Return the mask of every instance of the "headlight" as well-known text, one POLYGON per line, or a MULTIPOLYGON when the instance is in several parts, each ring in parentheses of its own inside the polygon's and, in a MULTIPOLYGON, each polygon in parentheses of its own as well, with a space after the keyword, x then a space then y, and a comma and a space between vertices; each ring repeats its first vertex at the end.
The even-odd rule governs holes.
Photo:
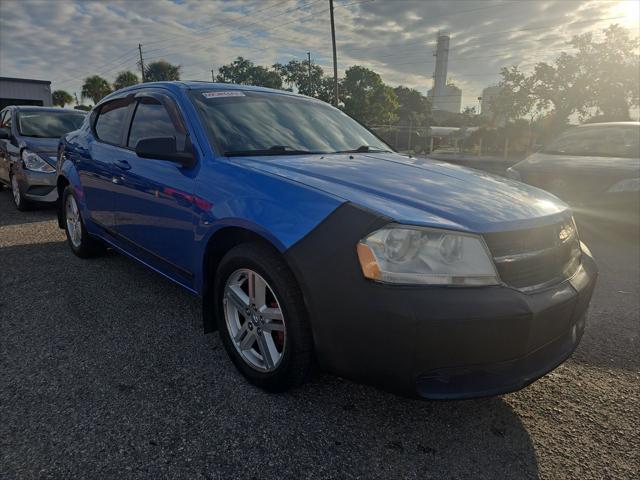
POLYGON ((22 153, 21 157, 25 168, 32 171, 47 173, 51 173, 55 172, 55 169, 38 155, 25 149, 22 153))
POLYGON ((616 183, 608 189, 608 193, 633 192, 640 192, 640 178, 631 178, 629 179, 622 180, 616 183))
POLYGON ((416 227, 390 226, 377 231, 360 241, 356 248, 364 277, 383 282, 402 284, 462 285, 474 286, 499 284, 499 278, 492 260, 482 238, 474 235, 445 230, 416 227))
POLYGON ((521 179, 521 175, 518 171, 511 167, 506 170, 507 176, 508 178, 520 181, 521 179))

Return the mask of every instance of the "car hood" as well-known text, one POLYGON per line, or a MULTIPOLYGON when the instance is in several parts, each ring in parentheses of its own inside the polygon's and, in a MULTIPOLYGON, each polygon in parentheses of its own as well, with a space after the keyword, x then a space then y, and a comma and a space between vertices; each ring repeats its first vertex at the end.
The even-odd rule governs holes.
POLYGON ((550 194, 515 181, 454 165, 428 159, 407 157, 392 153, 349 154, 240 157, 230 159, 235 163, 283 177, 323 191, 387 216, 400 223, 442 227, 482 233, 510 229, 526 228, 552 223, 570 214, 567 205, 550 194))
POLYGON ((54 167, 56 163, 57 147, 59 142, 59 138, 45 138, 21 137, 21 146, 35 153, 37 153, 44 159, 54 167))

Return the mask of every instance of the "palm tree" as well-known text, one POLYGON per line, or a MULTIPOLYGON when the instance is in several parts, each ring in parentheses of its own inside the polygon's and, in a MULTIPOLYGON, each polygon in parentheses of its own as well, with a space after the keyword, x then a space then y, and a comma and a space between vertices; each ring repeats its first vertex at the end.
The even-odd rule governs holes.
POLYGON ((149 82, 152 81, 163 81, 180 80, 180 65, 173 65, 164 60, 160 60, 150 63, 145 69, 145 81, 149 82))
POLYGON ((111 92, 111 88, 107 80, 98 75, 94 75, 86 78, 83 85, 81 94, 82 98, 89 98, 96 104, 105 96, 111 92))
POLYGON ((62 107, 72 102, 73 98, 69 93, 63 90, 57 90, 52 93, 52 98, 53 104, 62 107))
POLYGON ((114 90, 118 90, 125 87, 135 85, 139 83, 138 76, 134 73, 130 71, 121 71, 117 76, 113 84, 114 90))

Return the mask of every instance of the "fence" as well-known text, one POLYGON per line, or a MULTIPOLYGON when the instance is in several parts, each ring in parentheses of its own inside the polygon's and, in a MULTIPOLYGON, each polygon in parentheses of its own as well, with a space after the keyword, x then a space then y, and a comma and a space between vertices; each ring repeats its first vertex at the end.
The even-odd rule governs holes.
POLYGON ((399 152, 418 154, 445 153, 465 155, 488 156, 501 157, 505 159, 518 159, 522 158, 535 149, 537 138, 530 131, 524 130, 511 131, 503 128, 496 129, 473 127, 447 127, 433 126, 429 127, 405 125, 373 125, 368 127, 391 146, 399 152))

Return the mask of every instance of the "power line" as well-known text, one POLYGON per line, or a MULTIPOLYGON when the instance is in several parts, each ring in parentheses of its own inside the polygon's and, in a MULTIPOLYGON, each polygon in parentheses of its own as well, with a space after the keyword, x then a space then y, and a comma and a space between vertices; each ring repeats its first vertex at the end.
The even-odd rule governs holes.
MULTIPOLYGON (((235 27, 228 27, 219 32, 216 32, 212 35, 204 35, 204 37, 209 39, 214 38, 231 31, 238 31, 238 29, 257 25, 260 26, 260 22, 253 22, 235 27)), ((303 5, 293 9, 289 9, 272 16, 269 18, 276 18, 286 14, 288 14, 313 4, 317 3, 322 0, 314 0, 314 1, 303 5)), ((300 20, 299 18, 274 27, 273 29, 277 29, 283 26, 300 20)), ((192 42, 192 38, 187 40, 173 45, 170 48, 192 42)), ((201 35, 205 31, 211 28, 203 30, 202 32, 195 32, 194 35, 201 35)), ((148 51, 148 53, 152 53, 156 51, 162 50, 161 48, 159 49, 153 49, 148 51)), ((309 17, 322 12, 320 11, 304 17, 303 18, 309 17)), ((250 36, 256 33, 244 32, 243 33, 250 36)), ((271 29, 262 29, 260 33, 271 30, 271 29)))
MULTIPOLYGON (((163 43, 170 40, 172 38, 193 35, 197 35, 211 30, 219 25, 223 25, 227 20, 221 20, 204 29, 197 31, 181 33, 182 34, 174 34, 161 40, 151 41, 146 42, 147 45, 154 45, 159 43, 163 43)), ((275 8, 275 7, 285 3, 289 3, 290 0, 283 0, 283 1, 273 4, 266 8, 250 12, 248 12, 252 15, 275 8)))
MULTIPOLYGON (((289 9, 276 16, 280 16, 287 13, 300 9, 317 2, 322 0, 314 0, 314 1, 298 7, 295 9, 289 9)), ((286 1, 282 1, 276 4, 272 5, 271 4, 268 8, 264 8, 250 13, 254 14, 265 11, 287 2, 286 1)), ((116 62, 125 56, 130 55, 129 51, 124 54, 118 57, 112 61, 106 64, 108 65, 112 64, 116 62)), ((74 76, 67 76, 58 80, 58 82, 62 81, 71 80, 74 76)), ((160 40, 155 42, 146 42, 146 44, 154 44, 162 42, 160 40)), ((118 67, 114 67, 100 74, 102 75, 118 67)), ((160 50, 162 49, 156 49, 154 50, 148 50, 147 53, 160 50)), ((215 28, 213 27, 208 27, 208 29, 215 28)), ((255 22, 249 25, 257 24, 255 22)), ((193 33, 197 35, 197 32, 193 33)), ((162 41, 168 41, 167 39, 162 41)), ((79 69, 77 72, 80 73, 79 69)), ((122 63, 118 65, 122 65, 122 63)))
MULTIPOLYGON (((511 33, 559 27, 564 26, 568 27, 585 23, 595 23, 597 22, 625 18, 625 15, 620 15, 618 16, 585 20, 560 24, 547 24, 543 26, 524 28, 519 28, 515 29, 491 32, 486 34, 486 36, 493 36, 504 33, 511 33)), ((404 46, 421 45, 426 46, 431 45, 435 45, 435 42, 426 42, 423 40, 422 40, 411 43, 402 43, 385 45, 381 48, 390 48, 396 46, 404 46)), ((380 49, 380 46, 373 45, 366 47, 356 47, 347 49, 347 51, 356 51, 363 50, 380 49)), ((488 44, 475 44, 474 47, 486 45, 488 44)), ((451 36, 455 37, 456 33, 452 33, 451 36)), ((498 43, 500 44, 504 44, 505 40, 498 43)), ((461 45, 456 48, 461 48, 465 45, 461 45)), ((468 43, 474 40, 473 39, 466 42, 468 43)))

